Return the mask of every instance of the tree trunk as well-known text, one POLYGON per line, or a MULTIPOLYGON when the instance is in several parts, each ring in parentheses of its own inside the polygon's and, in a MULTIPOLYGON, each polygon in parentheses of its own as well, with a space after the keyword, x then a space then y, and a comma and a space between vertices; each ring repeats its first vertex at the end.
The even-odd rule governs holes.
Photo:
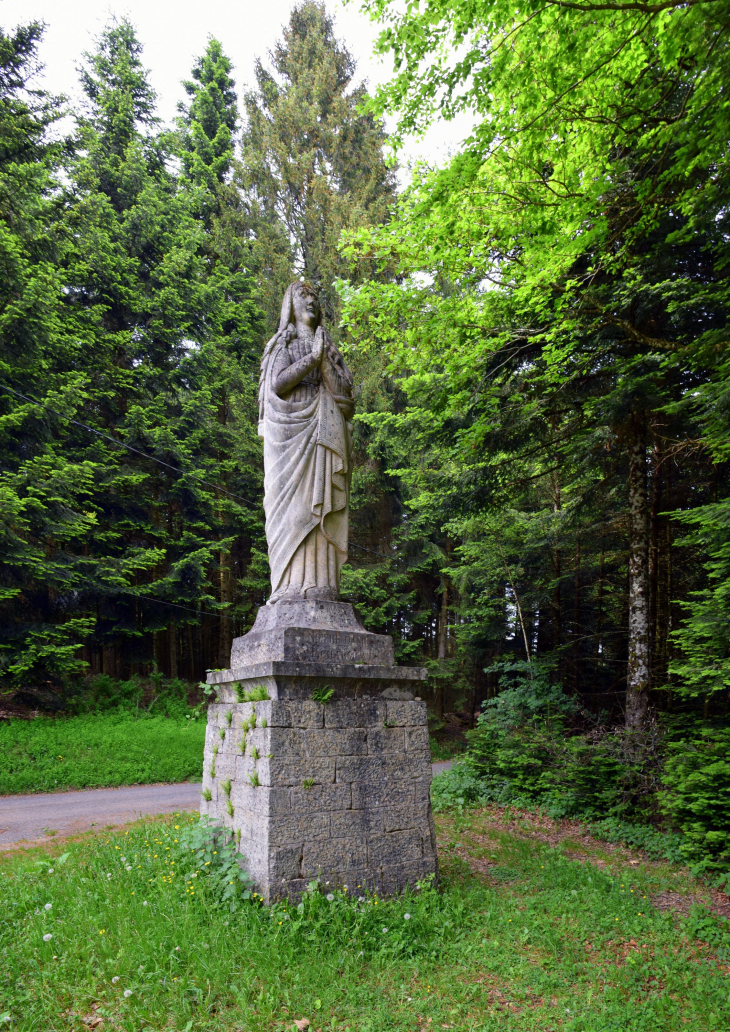
POLYGON ((574 593, 572 639, 571 646, 573 670, 573 685, 576 695, 579 689, 579 636, 580 614, 580 577, 581 561, 580 538, 576 536, 574 568, 574 593))
POLYGON ((603 603, 605 572, 605 517, 602 517, 601 528, 601 546, 597 605, 594 662, 592 692, 596 691, 598 672, 602 654, 601 642, 603 613, 603 603))
POLYGON ((649 590, 649 526, 647 496, 646 442, 646 423, 645 412, 633 414, 630 424, 631 431, 628 450, 629 466, 629 566, 628 663, 626 689, 626 727, 635 728, 642 724, 648 712, 650 667, 649 590))
POLYGON ((170 678, 177 678, 178 674, 177 651, 177 628, 175 623, 170 623, 168 630, 170 678))
POLYGON ((227 668, 230 662, 232 639, 232 624, 230 612, 230 604, 232 600, 232 587, 231 554, 221 551, 219 555, 219 566, 220 602, 227 607, 220 613, 218 652, 218 664, 220 668, 227 668))
POLYGON ((437 658, 441 660, 445 659, 447 655, 448 627, 448 585, 445 583, 442 592, 439 626, 438 649, 437 658))

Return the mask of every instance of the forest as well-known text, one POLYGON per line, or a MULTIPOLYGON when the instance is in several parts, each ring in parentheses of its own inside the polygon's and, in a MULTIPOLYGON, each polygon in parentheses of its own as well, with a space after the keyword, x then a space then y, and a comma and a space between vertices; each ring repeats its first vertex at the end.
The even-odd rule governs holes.
POLYGON ((78 111, 35 86, 42 26, 33 22, 0 33, 0 552, 0 691, 8 697, 31 688, 75 698, 100 675, 119 680, 158 676, 195 682, 228 662, 232 639, 248 630, 268 588, 257 414, 259 362, 287 284, 301 277, 316 289, 333 335, 355 374, 358 393, 349 563, 343 568, 343 597, 354 603, 369 629, 394 636, 400 662, 425 664, 433 729, 467 731, 474 773, 457 790, 624 818, 668 816, 717 867, 730 864, 730 350, 728 346, 730 142, 728 4, 709 0, 519 0, 517 4, 436 0, 403 9, 389 0, 365 0, 381 31, 377 49, 394 57, 394 77, 372 93, 357 84, 355 64, 324 5, 302 0, 267 56, 235 82, 224 40, 209 39, 183 86, 175 125, 159 121, 140 40, 128 20, 111 20, 80 70, 84 104, 78 111), (397 171, 397 152, 405 137, 464 111, 473 115, 474 132, 447 162, 397 171))

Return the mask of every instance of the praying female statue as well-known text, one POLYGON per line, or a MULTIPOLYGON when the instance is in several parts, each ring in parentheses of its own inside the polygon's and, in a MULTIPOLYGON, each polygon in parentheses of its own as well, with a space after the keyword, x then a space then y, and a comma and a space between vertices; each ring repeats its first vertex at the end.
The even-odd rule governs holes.
POLYGON ((283 600, 338 600, 341 566, 347 555, 352 442, 353 378, 323 324, 318 298, 307 284, 295 282, 285 292, 278 331, 267 344, 262 358, 259 394, 259 434, 264 440, 264 504, 272 590, 268 605, 283 600))

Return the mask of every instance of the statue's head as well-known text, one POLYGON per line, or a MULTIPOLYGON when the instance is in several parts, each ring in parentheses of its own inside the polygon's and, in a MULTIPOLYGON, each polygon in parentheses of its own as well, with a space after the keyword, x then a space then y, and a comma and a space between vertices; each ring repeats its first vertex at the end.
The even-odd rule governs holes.
POLYGON ((279 328, 280 333, 290 327, 305 326, 314 329, 321 324, 322 319, 321 310, 316 293, 308 283, 298 281, 291 284, 285 293, 282 306, 279 328))

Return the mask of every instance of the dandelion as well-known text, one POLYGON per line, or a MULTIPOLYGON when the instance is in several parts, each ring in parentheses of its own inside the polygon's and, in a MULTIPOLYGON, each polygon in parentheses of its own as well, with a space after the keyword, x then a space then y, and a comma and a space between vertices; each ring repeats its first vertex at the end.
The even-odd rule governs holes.
POLYGON ((358 898, 358 902, 361 903, 363 903, 365 898, 363 896, 359 896, 358 898))
POLYGON ((328 893, 326 897, 326 899, 330 902, 334 901, 334 894, 330 893, 328 893))
POLYGON ((107 879, 111 879, 112 876, 111 873, 107 873, 106 875, 107 879))
POLYGON ((126 999, 132 995, 132 990, 130 989, 126 989, 123 994, 126 999))
POLYGON ((382 930, 383 934, 387 933, 388 929, 387 927, 383 927, 382 930))
POLYGON ((52 874, 54 873, 54 869, 53 868, 49 868, 47 872, 48 874, 52 874))
POLYGON ((52 904, 53 903, 49 902, 45 904, 44 909, 47 910, 47 911, 52 909, 52 904))
POLYGON ((142 904, 143 906, 147 906, 148 904, 148 903, 145 899, 142 904))
POLYGON ((112 984, 116 984, 120 979, 120 977, 118 976, 114 976, 111 980, 112 984))
POLYGON ((52 933, 47 933, 43 935, 43 941, 47 942, 51 941, 52 937, 52 933))
POLYGON ((106 929, 100 929, 99 932, 100 935, 104 935, 106 931, 106 929))
POLYGON ((132 866, 130 865, 126 865, 126 869, 127 871, 131 871, 132 870, 132 866))
POLYGON ((404 916, 404 920, 408 921, 411 919, 411 915, 409 913, 405 913, 404 916))

